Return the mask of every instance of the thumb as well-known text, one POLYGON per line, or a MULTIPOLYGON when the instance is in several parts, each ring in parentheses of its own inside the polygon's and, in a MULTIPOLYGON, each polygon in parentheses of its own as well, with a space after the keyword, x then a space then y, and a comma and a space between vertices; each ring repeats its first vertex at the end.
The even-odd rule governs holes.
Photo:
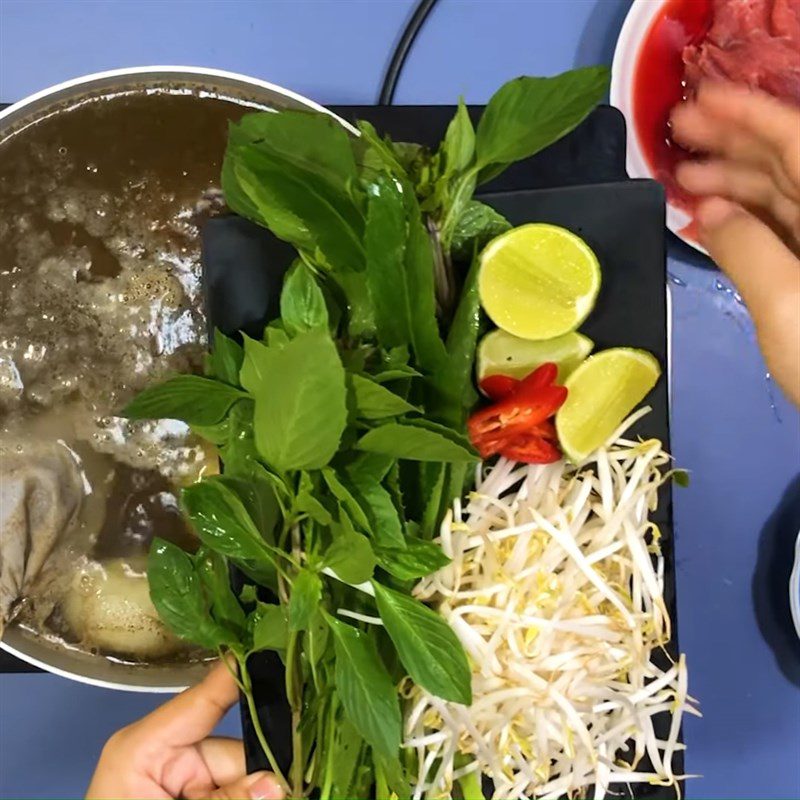
POLYGON ((209 795, 209 800, 283 800, 285 794, 274 775, 264 771, 252 773, 237 780, 232 783, 218 789, 209 795))
POLYGON ((719 197, 711 197, 700 203, 696 215, 702 242, 721 269, 732 279, 743 298, 753 319, 766 363, 774 378, 795 403, 800 403, 800 261, 770 227, 738 205, 719 197))

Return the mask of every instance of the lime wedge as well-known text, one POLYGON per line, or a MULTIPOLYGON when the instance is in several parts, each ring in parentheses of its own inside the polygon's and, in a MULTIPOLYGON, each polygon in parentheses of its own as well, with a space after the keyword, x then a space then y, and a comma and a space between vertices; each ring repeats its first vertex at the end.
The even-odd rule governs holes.
POLYGON ((569 393, 567 399, 556 415, 556 426, 560 443, 566 455, 575 463, 579 463, 607 441, 629 413, 643 400, 656 383, 661 373, 659 362, 647 351, 625 348, 616 348, 599 352, 586 360, 569 376, 565 383, 569 393))
POLYGON ((600 265, 594 253, 582 239, 566 229, 553 225, 536 223, 518 227, 494 239, 482 252, 479 279, 479 295, 486 313, 501 329, 525 339, 542 340, 554 338, 577 328, 593 309, 601 281, 600 265))
POLYGON ((557 382, 561 385, 566 378, 589 354, 593 348, 592 340, 578 332, 571 332, 559 337, 542 341, 523 339, 499 329, 486 334, 477 347, 477 376, 479 382, 488 375, 504 375, 521 379, 545 362, 554 362, 559 366, 557 382))

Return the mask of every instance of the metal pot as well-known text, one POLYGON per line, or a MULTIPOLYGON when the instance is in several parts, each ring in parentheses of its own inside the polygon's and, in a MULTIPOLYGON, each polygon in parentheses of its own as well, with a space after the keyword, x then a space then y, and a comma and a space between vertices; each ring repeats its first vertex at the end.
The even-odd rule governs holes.
MULTIPOLYGON (((205 94, 226 96, 258 108, 292 108, 325 111, 322 107, 295 93, 258 79, 218 70, 177 66, 153 66, 114 70, 93 74, 68 81, 36 93, 0 112, 0 139, 14 131, 18 131, 46 115, 71 106, 82 99, 122 91, 143 88, 188 89, 202 98, 205 94)), ((196 682, 208 668, 205 664, 132 665, 97 656, 48 641, 44 636, 37 636, 12 625, 6 631, 0 647, 17 657, 44 670, 81 682, 113 689, 154 692, 174 692, 196 682)))

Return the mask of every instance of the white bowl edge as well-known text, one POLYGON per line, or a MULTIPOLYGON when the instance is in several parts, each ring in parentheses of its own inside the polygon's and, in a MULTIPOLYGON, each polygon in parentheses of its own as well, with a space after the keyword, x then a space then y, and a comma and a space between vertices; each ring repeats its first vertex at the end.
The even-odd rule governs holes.
POLYGON ((790 577, 789 584, 789 595, 791 612, 796 632, 800 639, 800 532, 795 543, 795 557, 793 570, 790 577))
MULTIPOLYGON (((623 23, 617 42, 613 59, 609 101, 623 113, 627 124, 626 167, 630 178, 655 178, 641 147, 633 113, 633 86, 641 45, 653 22, 669 0, 633 0, 631 7, 623 23)), ((692 220, 691 215, 667 202, 666 226, 677 236, 692 247, 707 255, 707 251, 698 243, 681 233, 692 220)))

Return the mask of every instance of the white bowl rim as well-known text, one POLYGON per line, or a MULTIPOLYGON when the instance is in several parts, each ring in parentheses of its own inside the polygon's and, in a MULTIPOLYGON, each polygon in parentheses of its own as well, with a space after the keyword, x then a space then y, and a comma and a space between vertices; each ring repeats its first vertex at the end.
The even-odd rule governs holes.
MULTIPOLYGON (((633 0, 624 21, 618 38, 613 57, 610 90, 610 102, 622 112, 627 122, 626 167, 630 178, 655 178, 642 149, 633 114, 633 83, 642 43, 653 22, 670 0, 633 0)), ((696 241, 681 233, 693 218, 685 211, 667 202, 666 226, 685 243, 702 253, 708 255, 707 251, 696 241)))
POLYGON ((799 532, 795 545, 795 554, 794 565, 789 582, 789 593, 790 607, 795 629, 798 636, 800 639, 800 534, 799 532))
MULTIPOLYGON (((168 65, 152 65, 117 68, 83 75, 50 86, 25 97, 11 104, 0 112, 0 124, 7 117, 17 115, 27 107, 65 90, 76 89, 109 79, 134 79, 138 76, 159 75, 161 79, 176 78, 221 79, 260 89, 283 97, 305 108, 329 115, 334 118, 351 133, 358 134, 357 130, 349 122, 318 103, 307 98, 300 94, 267 81, 243 74, 224 70, 194 66, 168 65)), ((0 648, 22 661, 52 674, 92 686, 123 691, 153 693, 176 693, 186 688, 186 683, 159 685, 137 684, 134 680, 127 683, 85 675, 77 671, 64 669, 32 655, 10 644, 3 637, 0 641, 0 648)))

